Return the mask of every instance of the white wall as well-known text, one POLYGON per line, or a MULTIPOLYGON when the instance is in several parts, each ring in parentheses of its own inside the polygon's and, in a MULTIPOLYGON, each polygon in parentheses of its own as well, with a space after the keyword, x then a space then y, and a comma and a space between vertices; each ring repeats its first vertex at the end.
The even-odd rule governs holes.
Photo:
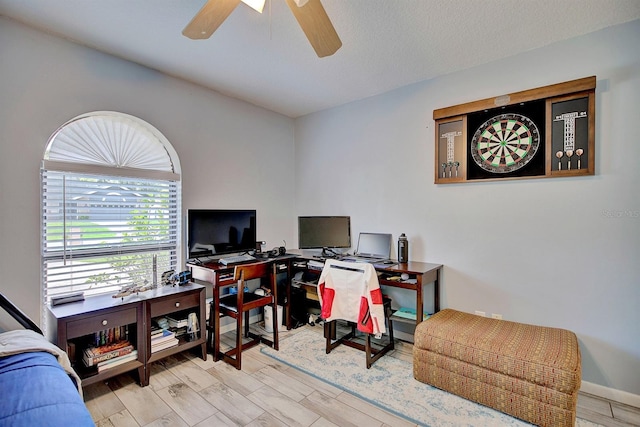
MULTIPOLYGON (((582 352, 583 382, 640 396, 640 166, 640 145, 636 128, 640 115, 640 20, 500 61, 406 87, 386 94, 301 118, 296 121, 296 214, 351 214, 353 235, 361 231, 392 232, 395 239, 403 232, 409 237, 411 260, 443 263, 442 306, 471 312, 501 313, 505 319, 570 329, 578 335, 582 352), (546 179, 442 185, 434 185, 434 109, 590 76, 597 76, 596 105, 596 176, 590 177, 546 179)), ((400 301, 407 296, 393 292, 400 301)))
POLYGON ((272 248, 285 239, 288 247, 295 247, 297 214, 346 214, 352 217, 353 231, 386 231, 410 236, 410 259, 445 264, 441 305, 472 312, 476 309, 503 314, 506 319, 567 328, 578 333, 583 357, 583 381, 636 399, 640 393, 639 295, 640 214, 638 160, 640 156, 635 124, 640 116, 640 21, 579 38, 521 56, 406 87, 387 94, 298 119, 290 119, 112 57, 51 37, 0 17, 0 278, 0 290, 37 320, 40 300, 39 167, 46 141, 58 126, 81 113, 98 110, 115 110, 138 116, 163 132, 180 156, 183 174, 183 207, 256 207, 260 237, 272 248), (592 75, 597 75, 596 176, 456 185, 434 185, 434 109, 592 75))
MULTIPOLYGON (((266 240, 269 247, 282 245, 283 238, 290 243, 294 238, 293 167, 293 120, 286 117, 219 94, 134 64, 33 30, 0 17, 0 278, 0 291, 37 321, 40 317, 40 185, 39 170, 47 140, 60 125, 82 113, 99 110, 114 110, 137 116, 154 126, 168 138, 180 157, 183 181, 183 208, 256 208, 258 216, 258 238, 266 240)), ((0 315, 0 330, 4 324, 0 315)))

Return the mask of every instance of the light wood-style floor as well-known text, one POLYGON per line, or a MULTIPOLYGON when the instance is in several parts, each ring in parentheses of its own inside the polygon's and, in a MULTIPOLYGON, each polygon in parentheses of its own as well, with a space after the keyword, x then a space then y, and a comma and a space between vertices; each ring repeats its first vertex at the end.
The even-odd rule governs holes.
MULTIPOLYGON (((415 426, 406 421, 350 394, 276 361, 260 352, 257 346, 243 353, 243 370, 239 371, 222 361, 213 362, 210 353, 205 363, 198 355, 186 352, 153 364, 149 387, 139 387, 133 375, 126 374, 111 379, 107 382, 90 385, 84 389, 85 402, 98 427, 119 426, 303 426, 323 427, 334 426, 415 426)), ((615 427, 640 426, 640 409, 581 393, 578 403, 578 417, 603 425, 615 427)), ((388 357, 396 357, 411 361, 412 345, 399 340, 395 349, 388 357)), ((295 334, 303 328, 280 333, 280 339, 295 339, 295 334)), ((321 333, 322 326, 303 326, 321 333)))

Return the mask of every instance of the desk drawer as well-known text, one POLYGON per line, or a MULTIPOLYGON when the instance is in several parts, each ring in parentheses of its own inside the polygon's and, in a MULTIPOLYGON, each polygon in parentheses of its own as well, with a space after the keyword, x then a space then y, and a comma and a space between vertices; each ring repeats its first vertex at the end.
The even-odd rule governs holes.
POLYGON ((200 302, 200 292, 194 292, 184 295, 185 294, 167 297, 159 301, 150 301, 150 313, 152 318, 155 317, 194 307, 198 307, 200 302))
POLYGON ((210 283, 214 283, 216 274, 214 270, 207 268, 195 266, 190 266, 191 271, 192 275, 192 279, 204 281, 210 283))
POLYGON ((67 325, 67 335, 68 339, 74 338, 94 333, 94 332, 129 324, 133 324, 137 323, 137 316, 136 307, 132 307, 123 310, 111 311, 107 313, 99 314, 90 317, 68 322, 67 325))

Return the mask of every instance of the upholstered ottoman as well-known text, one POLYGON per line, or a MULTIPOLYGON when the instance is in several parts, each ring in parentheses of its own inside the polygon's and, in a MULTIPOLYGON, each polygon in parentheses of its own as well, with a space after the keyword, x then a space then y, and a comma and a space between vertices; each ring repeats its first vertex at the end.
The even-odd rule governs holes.
POLYGON ((581 381, 581 358, 577 337, 569 330, 531 325, 483 317, 445 308, 417 326, 414 337, 413 362, 414 377, 420 381, 540 426, 574 426, 576 417, 576 403, 581 381))

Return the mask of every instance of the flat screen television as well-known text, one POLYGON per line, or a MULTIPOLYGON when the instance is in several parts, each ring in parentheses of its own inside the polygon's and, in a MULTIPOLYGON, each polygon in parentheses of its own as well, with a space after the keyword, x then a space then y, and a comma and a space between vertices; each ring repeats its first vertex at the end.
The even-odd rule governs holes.
POLYGON ((256 210, 231 210, 209 209, 188 209, 187 214, 187 246, 189 259, 214 255, 234 253, 255 250, 256 246, 256 210))
POLYGON ((347 248, 351 248, 351 241, 350 216, 300 216, 298 219, 298 245, 299 249, 318 249, 347 248))

